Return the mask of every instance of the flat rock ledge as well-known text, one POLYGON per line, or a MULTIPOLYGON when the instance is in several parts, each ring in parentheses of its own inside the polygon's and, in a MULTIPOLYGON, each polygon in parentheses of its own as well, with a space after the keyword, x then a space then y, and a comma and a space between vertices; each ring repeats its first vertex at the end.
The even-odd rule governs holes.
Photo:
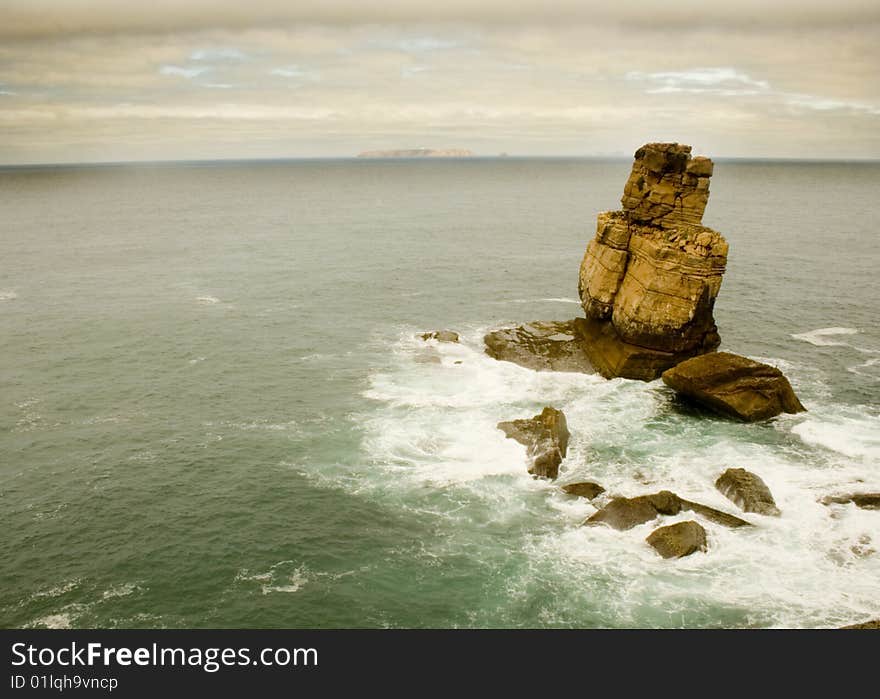
POLYGON ((788 380, 778 368, 727 352, 714 352, 689 359, 662 373, 663 382, 684 397, 721 415, 749 422, 764 420, 783 413, 798 413, 806 410, 795 394, 788 380))
POLYGON ((821 503, 825 505, 840 504, 847 504, 851 503, 862 509, 875 510, 880 510, 880 493, 853 493, 851 494, 828 496, 822 499, 821 503))
POLYGON ((507 437, 515 440, 526 446, 531 462, 528 470, 533 476, 553 479, 557 477, 560 464, 565 457, 570 436, 566 419, 562 411, 546 406, 541 413, 529 419, 520 419, 498 423, 497 427, 504 432, 507 437))
POLYGON ((501 329, 487 334, 484 338, 487 354, 497 360, 507 361, 538 371, 553 371, 595 373, 588 356, 580 340, 574 321, 535 321, 517 327, 501 329))
POLYGON ((563 321, 533 321, 516 327, 504 328, 488 333, 484 338, 487 354, 497 360, 508 361, 533 370, 590 373, 597 373, 606 378, 620 377, 648 381, 656 379, 667 369, 707 349, 702 347, 678 351, 668 351, 648 348, 625 342, 619 338, 613 326, 590 318, 577 318, 563 321))
POLYGON ((646 538, 646 542, 651 546, 664 558, 679 558, 690 555, 698 551, 707 551, 706 531, 701 525, 694 521, 685 521, 671 525, 658 528, 646 538))
POLYGON ((762 479, 757 475, 744 469, 739 468, 735 469, 728 469, 715 481, 715 487, 725 496, 745 512, 754 513, 771 516, 777 516, 781 514, 768 487, 762 479))
POLYGON ((691 511, 715 523, 732 528, 752 525, 748 522, 735 516, 713 508, 686 500, 669 491, 661 491, 657 493, 632 498, 616 497, 586 520, 584 524, 589 526, 604 524, 623 531, 653 520, 662 515, 677 515, 683 510, 691 511))

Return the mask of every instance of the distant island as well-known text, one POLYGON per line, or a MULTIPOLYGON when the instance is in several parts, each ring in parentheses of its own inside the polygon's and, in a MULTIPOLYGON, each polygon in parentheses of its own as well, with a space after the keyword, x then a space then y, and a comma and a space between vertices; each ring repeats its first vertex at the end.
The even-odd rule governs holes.
POLYGON ((453 158, 462 157, 470 157, 474 155, 470 150, 457 148, 449 149, 440 149, 419 148, 415 149, 402 149, 365 151, 358 154, 357 158, 409 158, 432 157, 449 157, 453 158))

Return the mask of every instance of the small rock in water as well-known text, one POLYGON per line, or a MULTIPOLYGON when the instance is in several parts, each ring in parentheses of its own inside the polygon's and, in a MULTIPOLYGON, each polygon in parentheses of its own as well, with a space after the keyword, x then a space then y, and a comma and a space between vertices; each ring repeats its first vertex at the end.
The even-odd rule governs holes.
POLYGON ((699 551, 707 551, 706 533, 704 528, 695 521, 685 521, 656 529, 645 540, 664 558, 680 558, 699 551))
POLYGON ((459 335, 455 332, 447 330, 443 330, 441 331, 426 332, 420 335, 421 339, 427 341, 433 339, 442 342, 450 342, 455 343, 459 342, 459 335))
POLYGON ((570 435, 564 413, 551 407, 545 407, 542 413, 530 419, 522 419, 501 422, 496 426, 503 431, 507 437, 515 440, 526 446, 528 456, 533 459, 528 471, 535 476, 553 479, 557 478, 559 466, 566 455, 570 435))
POLYGON ((780 512, 768 487, 760 477, 744 469, 727 469, 716 481, 715 486, 719 491, 743 510, 743 511, 772 516, 779 516, 780 512))
POLYGON ((825 497, 821 502, 825 505, 836 504, 845 504, 854 503, 858 508, 873 510, 880 510, 880 493, 854 493, 845 495, 829 496, 825 497))
POLYGON ((602 486, 594 482, 580 482, 567 484, 562 486, 562 490, 567 494, 586 498, 591 500, 606 491, 602 486))

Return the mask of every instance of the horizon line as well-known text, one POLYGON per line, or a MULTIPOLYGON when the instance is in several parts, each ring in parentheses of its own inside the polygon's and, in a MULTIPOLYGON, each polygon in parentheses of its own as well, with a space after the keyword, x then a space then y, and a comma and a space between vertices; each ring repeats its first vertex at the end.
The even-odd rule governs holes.
MULTIPOLYGON (((556 154, 522 155, 505 154, 485 155, 475 154, 468 156, 450 156, 436 157, 414 156, 386 157, 363 157, 355 155, 341 156, 302 156, 210 158, 135 160, 80 161, 0 163, 0 169, 35 168, 115 167, 134 166, 191 165, 276 163, 314 161, 351 161, 366 162, 389 161, 410 161, 423 162, 499 160, 585 160, 608 161, 629 161, 634 156, 605 154, 581 155, 562 155, 556 154)), ((880 163, 880 158, 854 158, 840 157, 806 158, 774 156, 717 156, 710 158, 715 162, 815 163, 862 164, 880 163)))

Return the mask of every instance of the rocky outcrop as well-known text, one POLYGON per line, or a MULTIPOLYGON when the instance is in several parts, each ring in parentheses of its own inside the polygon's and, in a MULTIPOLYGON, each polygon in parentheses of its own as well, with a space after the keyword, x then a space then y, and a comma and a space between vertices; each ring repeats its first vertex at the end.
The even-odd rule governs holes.
POLYGON ((588 525, 605 524, 619 530, 626 530, 655 519, 660 515, 675 515, 684 510, 692 511, 705 517, 711 521, 730 527, 750 526, 749 522, 724 512, 686 500, 669 491, 661 491, 655 494, 639 496, 632 498, 616 497, 584 522, 588 525))
POLYGON ((590 500, 605 492, 605 488, 594 482, 581 482, 577 483, 570 483, 562 486, 562 490, 567 494, 586 498, 590 500))
POLYGON ((448 342, 455 343, 459 342, 459 335, 455 332, 447 330, 437 331, 427 332, 420 335, 420 338, 426 341, 431 340, 436 340, 442 342, 448 342))
POLYGON ((826 505, 837 504, 845 504, 854 503, 858 508, 873 510, 880 510, 880 493, 853 493, 844 495, 828 496, 822 499, 822 504, 826 505))
POLYGON ((698 551, 707 551, 706 531, 701 525, 694 521, 685 521, 671 525, 658 528, 649 535, 646 540, 663 558, 680 558, 694 553, 698 551))
POLYGON ((588 246, 580 268, 579 293, 588 322, 584 327, 588 357, 597 371, 607 377, 618 376, 648 380, 657 378, 661 372, 685 359, 714 350, 720 342, 712 312, 726 265, 728 246, 722 235, 700 224, 708 200, 713 161, 703 157, 692 158, 690 146, 668 143, 652 143, 639 148, 621 202, 624 210, 601 213, 598 217, 597 234, 588 246))
POLYGON ((484 338, 487 354, 496 359, 515 363, 528 368, 540 371, 561 371, 595 373, 579 335, 575 321, 536 321, 518 327, 504 329, 489 333, 484 338))
POLYGON ((557 478, 559 466, 566 455, 568 443, 570 437, 565 416, 562 412, 551 407, 545 407, 542 413, 530 419, 520 419, 498 423, 497 427, 503 431, 508 438, 514 439, 527 447, 527 453, 531 460, 529 472, 535 476, 553 479, 557 478))
POLYGON ((780 512, 768 487, 760 477, 744 469, 739 468, 735 469, 727 469, 715 482, 716 488, 745 512, 748 512, 772 516, 779 516, 780 512))
POLYGON ((661 374, 664 383, 685 397, 722 415, 750 422, 767 419, 783 412, 794 413, 805 411, 789 382, 779 369, 741 356, 725 352, 717 352, 687 360, 661 374))
POLYGON ((877 619, 847 626, 841 628, 844 630, 880 630, 880 619, 877 619))

